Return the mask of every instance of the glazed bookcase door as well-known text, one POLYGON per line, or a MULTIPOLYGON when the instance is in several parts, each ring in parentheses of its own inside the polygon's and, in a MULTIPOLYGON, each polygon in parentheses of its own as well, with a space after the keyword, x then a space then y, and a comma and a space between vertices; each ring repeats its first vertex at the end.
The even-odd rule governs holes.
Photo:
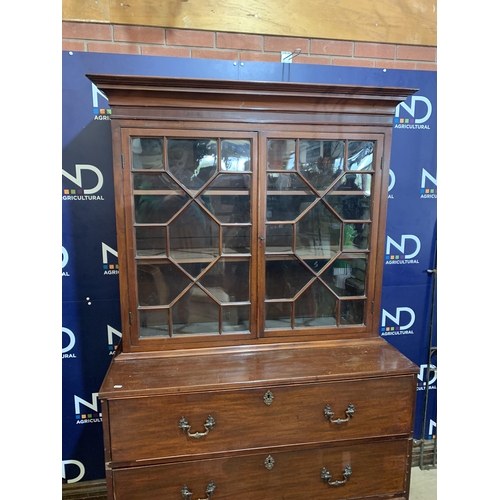
POLYGON ((239 339, 249 338, 255 330, 252 320, 255 303, 255 261, 251 244, 254 239, 253 209, 256 187, 256 136, 250 133, 223 133, 170 130, 141 130, 125 129, 122 133, 125 234, 127 258, 127 287, 128 311, 132 345, 151 346, 189 342, 201 338, 214 340, 228 336, 239 339))
POLYGON ((256 132, 149 128, 123 128, 121 134, 123 156, 118 175, 123 201, 123 240, 119 248, 125 250, 125 263, 120 265, 121 275, 123 319, 129 327, 130 346, 155 349, 183 345, 214 345, 234 344, 261 338, 313 338, 327 335, 333 338, 367 334, 371 330, 375 282, 375 250, 377 246, 381 184, 380 170, 384 138, 383 134, 304 132, 300 130, 275 133, 265 130, 256 132))
POLYGON ((265 269, 263 306, 260 311, 260 324, 265 337, 351 333, 367 331, 371 325, 375 264, 373 251, 376 247, 380 197, 380 176, 375 175, 381 164, 383 136, 372 134, 317 134, 298 133, 262 134, 260 147, 266 163, 260 166, 260 190, 265 193, 265 207, 261 207, 260 236, 265 243, 260 256, 260 267, 265 269))

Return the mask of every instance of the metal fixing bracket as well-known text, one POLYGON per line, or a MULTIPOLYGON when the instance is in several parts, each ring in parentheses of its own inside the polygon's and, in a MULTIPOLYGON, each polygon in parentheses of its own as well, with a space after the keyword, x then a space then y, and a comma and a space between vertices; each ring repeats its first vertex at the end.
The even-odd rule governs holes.
POLYGON ((295 57, 301 53, 301 49, 299 48, 298 48, 293 51, 294 52, 285 51, 281 51, 281 62, 291 64, 294 57, 295 57))

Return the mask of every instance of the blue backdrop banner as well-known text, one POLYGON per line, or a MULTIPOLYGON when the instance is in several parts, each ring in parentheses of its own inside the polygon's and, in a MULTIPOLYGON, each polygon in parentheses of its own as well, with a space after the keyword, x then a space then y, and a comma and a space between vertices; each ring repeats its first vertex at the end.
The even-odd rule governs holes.
POLYGON ((434 298, 433 275, 429 271, 435 268, 437 183, 436 176, 436 72, 340 67, 298 64, 258 63, 92 53, 62 52, 62 146, 62 302, 62 443, 62 483, 102 479, 105 475, 101 410, 97 395, 115 349, 121 337, 116 234, 111 146, 110 110, 106 99, 85 75, 90 73, 270 81, 281 81, 410 87, 420 89, 397 108, 394 123, 387 221, 380 335, 419 366, 414 437, 430 439, 436 432, 437 355, 429 356, 429 346, 436 346, 436 322, 430 321, 434 298))

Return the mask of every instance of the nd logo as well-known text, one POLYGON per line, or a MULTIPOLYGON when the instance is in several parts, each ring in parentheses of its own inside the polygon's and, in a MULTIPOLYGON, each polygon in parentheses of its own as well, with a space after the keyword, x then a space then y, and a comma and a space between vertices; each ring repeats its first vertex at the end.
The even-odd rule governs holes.
POLYGON ((63 354, 68 352, 72 350, 75 345, 76 341, 75 335, 74 334, 70 329, 63 327, 62 328, 62 332, 68 335, 69 341, 65 348, 63 346, 62 351, 63 354))
POLYGON ((395 118, 399 118, 402 108, 409 115, 413 118, 416 124, 421 124, 426 122, 430 117, 432 113, 432 105, 429 99, 423 96, 411 96, 409 105, 404 102, 400 103, 396 108, 395 114, 395 118), (415 117, 416 114, 419 117, 415 117))
POLYGON ((411 308, 407 307, 397 307, 395 316, 392 315, 384 309, 382 309, 381 325, 384 330, 386 328, 387 318, 391 321, 396 325, 398 330, 407 330, 411 328, 415 321, 415 312, 411 308), (406 323, 401 325, 401 317, 406 323))
POLYGON ((107 325, 107 332, 108 344, 110 352, 110 353, 116 349, 122 337, 122 333, 119 331, 113 328, 109 325, 107 325), (114 342, 116 336, 117 340, 118 338, 117 342, 114 342))
POLYGON ((83 190, 83 194, 87 195, 94 194, 102 188, 103 184, 103 176, 100 170, 96 167, 92 165, 86 164, 75 164, 75 174, 74 176, 62 169, 62 173, 65 177, 71 181, 77 186, 83 190), (86 171, 92 172, 95 176, 92 184, 86 175, 86 182, 87 188, 83 188, 82 172, 86 171), (92 187, 88 187, 89 183, 92 187))
POLYGON ((435 365, 421 364, 420 367, 420 371, 417 377, 423 384, 425 386, 427 382, 427 375, 429 375, 429 386, 435 383, 437 379, 437 368, 435 365))
POLYGON ((430 174, 424 169, 422 167, 421 184, 421 189, 425 189, 427 183, 429 183, 436 187, 437 187, 437 181, 435 177, 430 174))
POLYGON ((85 468, 82 462, 75 460, 62 460, 62 479, 66 480, 66 483, 75 483, 81 480, 85 473, 85 468), (76 475, 74 474, 77 469, 78 473, 76 475), (68 476, 73 476, 75 477, 68 478, 68 476))
POLYGON ((97 414, 99 414, 94 416, 100 416, 99 408, 98 407, 99 403, 98 398, 98 392, 92 394, 92 402, 89 402, 75 395, 74 396, 75 415, 77 416, 77 419, 83 418, 85 417, 81 417, 82 413, 81 406, 84 406, 93 411, 97 414))
POLYGON ((418 237, 414 235, 401 235, 400 243, 388 236, 387 236, 385 252, 386 256, 397 253, 398 255, 402 255, 406 259, 411 259, 416 256, 419 252, 421 248, 421 243, 418 237), (396 248, 400 252, 391 252, 392 247, 396 248), (411 251, 407 249, 411 247, 413 247, 411 251), (412 242, 410 244, 407 242, 412 242))

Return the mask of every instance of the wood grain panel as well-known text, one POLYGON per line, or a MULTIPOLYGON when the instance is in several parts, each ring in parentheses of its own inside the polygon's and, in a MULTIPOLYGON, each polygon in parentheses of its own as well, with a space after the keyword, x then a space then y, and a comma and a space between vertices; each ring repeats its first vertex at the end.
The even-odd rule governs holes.
POLYGON ((280 348, 275 345, 257 350, 246 350, 243 345, 236 347, 234 352, 221 348, 212 354, 191 355, 184 351, 185 356, 157 357, 138 359, 129 359, 123 354, 117 357, 112 363, 100 392, 100 397, 106 399, 121 399, 127 397, 162 395, 203 391, 226 390, 241 388, 258 387, 268 383, 274 386, 296 383, 323 382, 370 377, 417 373, 419 368, 383 339, 350 344, 325 346, 316 348, 304 343, 295 348, 280 348))
POLYGON ((111 459, 113 463, 130 462, 188 456, 218 452, 317 442, 324 442, 394 435, 406 435, 411 432, 414 380, 412 376, 289 387, 277 387, 267 386, 257 389, 149 398, 135 398, 109 402, 110 420, 110 435, 113 446, 111 459), (199 438, 190 437, 177 426, 183 416, 191 426, 190 433, 205 432, 204 424, 209 415, 216 423, 206 436, 199 438), (333 419, 348 420, 341 423, 332 423, 323 414, 327 404, 334 413, 333 419), (274 399, 270 405, 265 404, 263 397, 268 390, 272 391, 274 399), (354 404, 355 410, 351 418, 346 419, 346 410, 350 404, 354 404))
POLYGON ((110 14, 109 10, 110 4, 110 0, 62 0, 62 20, 65 21, 101 22, 110 23, 110 14))
POLYGON ((270 450, 266 453, 221 459, 196 461, 158 466, 138 467, 114 471, 116 497, 125 500, 178 499, 184 484, 193 494, 193 499, 206 498, 205 489, 212 480, 215 486, 214 500, 274 500, 278 499, 295 500, 330 500, 352 498, 380 499, 387 498, 394 499, 394 495, 403 494, 407 488, 405 469, 409 447, 409 440, 396 440, 310 450, 283 452, 270 450), (338 486, 330 486, 320 477, 324 467, 332 476, 332 481, 342 481, 346 466, 351 466, 352 474, 345 483, 338 486), (270 454, 275 464, 270 470, 266 469, 264 462, 270 454))
POLYGON ((63 0, 63 21, 97 21, 109 23, 242 33, 374 42, 437 46, 437 12, 435 0, 362 0, 355 2, 348 0, 312 0, 308 2, 293 0, 286 2, 268 2, 264 0, 207 0, 201 3, 190 0, 167 0, 160 2, 156 0, 101 0, 97 3, 93 0, 63 0))

